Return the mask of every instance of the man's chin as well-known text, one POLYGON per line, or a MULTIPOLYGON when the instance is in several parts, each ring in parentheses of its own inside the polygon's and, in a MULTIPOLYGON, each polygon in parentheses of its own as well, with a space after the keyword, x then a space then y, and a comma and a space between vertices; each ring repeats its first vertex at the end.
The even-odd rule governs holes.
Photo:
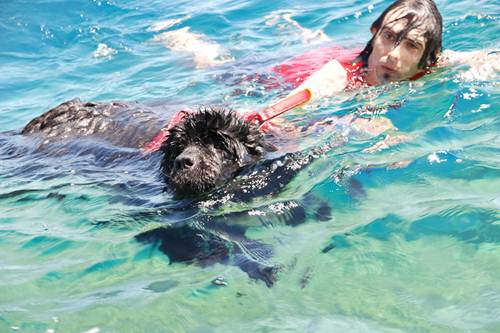
POLYGON ((381 70, 380 72, 376 72, 376 73, 372 78, 372 82, 368 82, 369 85, 383 85, 397 80, 396 76, 390 73, 381 70))
POLYGON ((394 81, 393 77, 391 77, 393 76, 387 73, 384 73, 382 76, 382 82, 384 83, 388 83, 394 81))
POLYGON ((382 75, 378 75, 379 84, 387 84, 392 82, 399 81, 401 80, 397 74, 398 73, 392 73, 384 72, 380 74, 382 75))

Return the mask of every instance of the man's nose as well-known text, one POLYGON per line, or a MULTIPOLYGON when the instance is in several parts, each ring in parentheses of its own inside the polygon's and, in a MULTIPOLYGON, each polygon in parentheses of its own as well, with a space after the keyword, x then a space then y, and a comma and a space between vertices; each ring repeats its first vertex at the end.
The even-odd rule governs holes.
POLYGON ((389 62, 393 63, 397 63, 400 58, 401 46, 400 44, 395 44, 392 49, 388 52, 387 57, 389 62))

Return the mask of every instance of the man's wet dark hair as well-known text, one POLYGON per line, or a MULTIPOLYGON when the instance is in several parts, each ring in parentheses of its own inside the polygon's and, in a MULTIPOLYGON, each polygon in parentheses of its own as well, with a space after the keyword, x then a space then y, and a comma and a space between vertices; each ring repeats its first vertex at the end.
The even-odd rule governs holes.
POLYGON ((371 30, 376 32, 360 54, 356 61, 363 61, 365 67, 368 65, 368 59, 373 50, 373 42, 383 27, 384 20, 389 12, 400 11, 404 14, 393 21, 385 23, 387 24, 403 19, 407 20, 406 28, 397 34, 397 44, 412 30, 418 28, 424 30, 425 48, 423 55, 419 62, 418 67, 422 69, 427 68, 435 64, 441 51, 442 45, 442 18, 433 0, 397 0, 388 7, 372 24, 371 30))

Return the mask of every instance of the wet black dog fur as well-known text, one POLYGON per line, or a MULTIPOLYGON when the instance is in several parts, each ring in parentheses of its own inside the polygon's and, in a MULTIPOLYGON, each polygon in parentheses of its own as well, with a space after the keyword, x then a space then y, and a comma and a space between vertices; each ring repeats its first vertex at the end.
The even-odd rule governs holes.
POLYGON ((232 179, 243 167, 254 164, 264 156, 266 152, 272 150, 273 146, 267 143, 262 133, 255 124, 244 121, 233 112, 222 109, 205 108, 193 113, 187 113, 182 123, 170 130, 170 134, 167 140, 161 147, 163 154, 162 169, 164 174, 179 194, 193 195, 205 192, 232 179))

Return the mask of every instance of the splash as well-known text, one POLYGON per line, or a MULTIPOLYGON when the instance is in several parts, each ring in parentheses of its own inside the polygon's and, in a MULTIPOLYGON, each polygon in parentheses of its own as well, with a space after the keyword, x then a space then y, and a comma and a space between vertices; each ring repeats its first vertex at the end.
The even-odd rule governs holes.
POLYGON ((107 46, 107 45, 103 43, 99 43, 97 48, 95 52, 94 50, 93 57, 96 58, 111 58, 115 53, 116 55, 116 50, 107 46))
POLYGON ((217 43, 206 40, 206 36, 199 34, 193 33, 189 31, 190 27, 185 27, 180 29, 171 31, 164 32, 155 36, 153 40, 164 44, 169 49, 175 52, 183 52, 191 55, 192 56, 197 68, 201 68, 224 64, 225 63, 233 61, 233 57, 217 43))
POLYGON ((286 29, 293 28, 297 30, 299 35, 305 43, 323 42, 332 40, 320 29, 314 30, 306 28, 300 25, 297 21, 292 18, 294 12, 288 11, 278 11, 266 17, 266 25, 270 27, 277 26, 281 29, 286 29), (284 21, 285 23, 280 23, 284 21))
POLYGON ((438 151, 432 153, 427 156, 428 162, 431 164, 436 163, 440 164, 438 163, 446 162, 447 160, 446 158, 442 158, 438 155, 444 155, 448 153, 445 151, 438 151))
POLYGON ((463 81, 498 81, 500 72, 500 51, 496 50, 480 50, 464 52, 460 52, 447 50, 443 52, 443 63, 446 65, 464 66, 467 68, 459 70, 458 78, 463 81))

